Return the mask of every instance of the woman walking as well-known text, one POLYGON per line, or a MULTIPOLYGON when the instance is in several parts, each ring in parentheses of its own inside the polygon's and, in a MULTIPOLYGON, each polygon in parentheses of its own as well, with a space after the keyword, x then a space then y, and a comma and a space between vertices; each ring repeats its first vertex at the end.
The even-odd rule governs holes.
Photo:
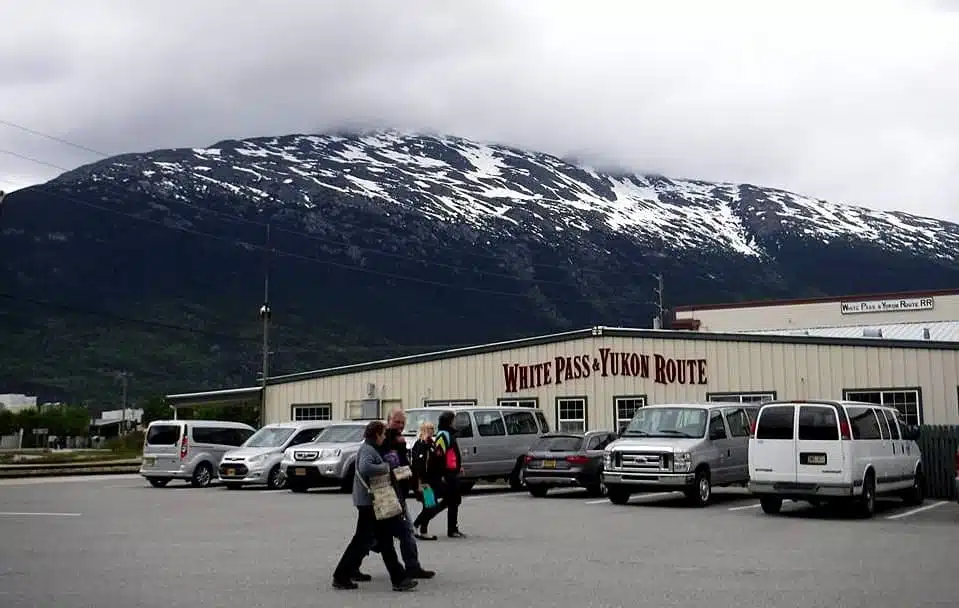
POLYGON ((442 498, 444 488, 443 477, 443 463, 439 462, 435 454, 434 436, 435 430, 434 424, 427 420, 420 425, 417 439, 410 451, 411 468, 413 472, 417 497, 423 505, 422 510, 413 523, 417 538, 421 540, 436 540, 437 536, 428 534, 428 523, 447 506, 442 498), (431 497, 432 501, 427 500, 427 496, 431 497))
POLYGON ((353 484, 352 498, 358 514, 355 532, 333 573, 333 587, 339 589, 355 589, 359 586, 353 580, 357 573, 374 537, 379 551, 389 573, 394 591, 409 591, 417 586, 417 581, 408 578, 404 568, 399 562, 393 542, 392 526, 399 525, 395 518, 384 520, 377 520, 374 512, 372 495, 370 489, 373 477, 390 473, 390 464, 384 461, 378 450, 385 438, 386 427, 382 421, 372 421, 366 427, 364 434, 364 443, 359 449, 356 459, 356 473, 353 484))
POLYGON ((429 535, 427 529, 430 520, 443 510, 447 509, 447 537, 458 538, 465 536, 459 531, 458 522, 459 507, 462 501, 460 486, 460 475, 462 468, 462 460, 453 423, 455 413, 448 411, 442 413, 438 419, 438 430, 432 442, 431 457, 428 464, 433 470, 427 474, 432 487, 442 500, 439 505, 431 509, 425 508, 413 525, 419 530, 419 538, 431 540, 436 538, 429 535))

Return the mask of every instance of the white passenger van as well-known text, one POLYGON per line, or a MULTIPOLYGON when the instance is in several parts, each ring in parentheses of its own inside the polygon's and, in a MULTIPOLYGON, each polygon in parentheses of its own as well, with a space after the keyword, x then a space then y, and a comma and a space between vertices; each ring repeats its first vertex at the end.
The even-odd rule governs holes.
POLYGON ((897 494, 910 505, 922 504, 924 485, 922 458, 917 442, 919 428, 907 426, 896 409, 868 403, 821 400, 769 401, 762 406, 750 435, 748 457, 751 493, 760 497, 762 509, 769 514, 779 513, 784 499, 807 501, 815 505, 828 502, 852 503, 863 517, 872 517, 877 494, 897 494))

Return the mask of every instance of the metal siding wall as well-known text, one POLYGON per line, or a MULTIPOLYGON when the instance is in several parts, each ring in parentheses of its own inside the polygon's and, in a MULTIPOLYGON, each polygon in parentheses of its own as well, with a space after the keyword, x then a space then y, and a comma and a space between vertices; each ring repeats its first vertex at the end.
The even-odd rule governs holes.
MULTIPOLYGON (((959 424, 959 352, 897 349, 893 347, 854 347, 735 342, 591 337, 581 340, 318 379, 272 385, 267 392, 269 421, 289 420, 291 403, 332 402, 335 419, 347 416, 346 401, 365 398, 367 383, 375 383, 379 399, 400 399, 404 408, 421 406, 423 399, 476 399, 480 405, 494 405, 499 398, 538 397, 540 407, 552 426, 556 427, 556 397, 588 397, 588 425, 590 429, 610 429, 614 426, 613 401, 614 396, 645 395, 649 404, 676 402, 702 402, 708 393, 776 391, 778 399, 805 398, 841 398, 843 389, 896 388, 921 387, 925 422, 932 424, 959 424), (504 391, 503 363, 535 364, 562 356, 586 354, 596 358, 599 348, 676 358, 707 359, 708 385, 658 385, 653 380, 620 376, 603 378, 594 372, 586 379, 574 380, 508 395, 504 391)), ((656 371, 651 360, 651 375, 656 371)))

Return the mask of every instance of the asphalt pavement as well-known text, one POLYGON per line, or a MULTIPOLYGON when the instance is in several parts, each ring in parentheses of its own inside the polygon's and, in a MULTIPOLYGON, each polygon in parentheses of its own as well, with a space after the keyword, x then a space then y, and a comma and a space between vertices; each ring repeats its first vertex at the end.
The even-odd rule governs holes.
MULTIPOLYGON (((885 607, 956 606, 959 589, 955 583, 959 540, 959 504, 929 500, 919 509, 909 509, 896 501, 882 503, 875 519, 858 520, 827 511, 788 505, 780 516, 764 515, 755 500, 742 490, 716 490, 715 504, 705 510, 688 507, 674 495, 645 495, 622 507, 572 491, 538 499, 522 493, 480 488, 467 498, 461 510, 461 528, 469 537, 419 543, 422 562, 439 573, 410 594, 392 593, 381 561, 374 554, 363 567, 375 578, 357 591, 333 591, 329 576, 354 527, 354 512, 348 496, 326 491, 294 494, 285 491, 194 489, 180 484, 156 490, 137 477, 123 475, 80 479, 0 480, 0 606, 166 608, 213 606, 261 607, 368 606, 466 607, 604 606, 695 607, 885 607)), ((445 514, 435 520, 433 532, 444 532, 445 514)))

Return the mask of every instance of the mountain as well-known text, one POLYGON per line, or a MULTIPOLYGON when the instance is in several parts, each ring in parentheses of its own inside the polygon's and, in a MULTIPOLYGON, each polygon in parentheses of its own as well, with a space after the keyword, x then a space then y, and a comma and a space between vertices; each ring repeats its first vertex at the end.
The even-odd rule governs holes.
POLYGON ((52 181, 8 195, 0 219, 0 371, 0 385, 25 382, 88 396, 103 404, 118 397, 117 369, 135 373, 129 388, 134 396, 256 382, 261 357, 259 312, 267 264, 273 315, 271 373, 280 373, 598 324, 648 327, 655 312, 653 272, 664 276, 666 305, 752 299, 952 287, 959 282, 959 224, 832 203, 759 186, 604 172, 544 154, 450 137, 377 131, 351 134, 302 135, 222 141, 207 148, 162 150, 112 157, 65 173, 52 181))

